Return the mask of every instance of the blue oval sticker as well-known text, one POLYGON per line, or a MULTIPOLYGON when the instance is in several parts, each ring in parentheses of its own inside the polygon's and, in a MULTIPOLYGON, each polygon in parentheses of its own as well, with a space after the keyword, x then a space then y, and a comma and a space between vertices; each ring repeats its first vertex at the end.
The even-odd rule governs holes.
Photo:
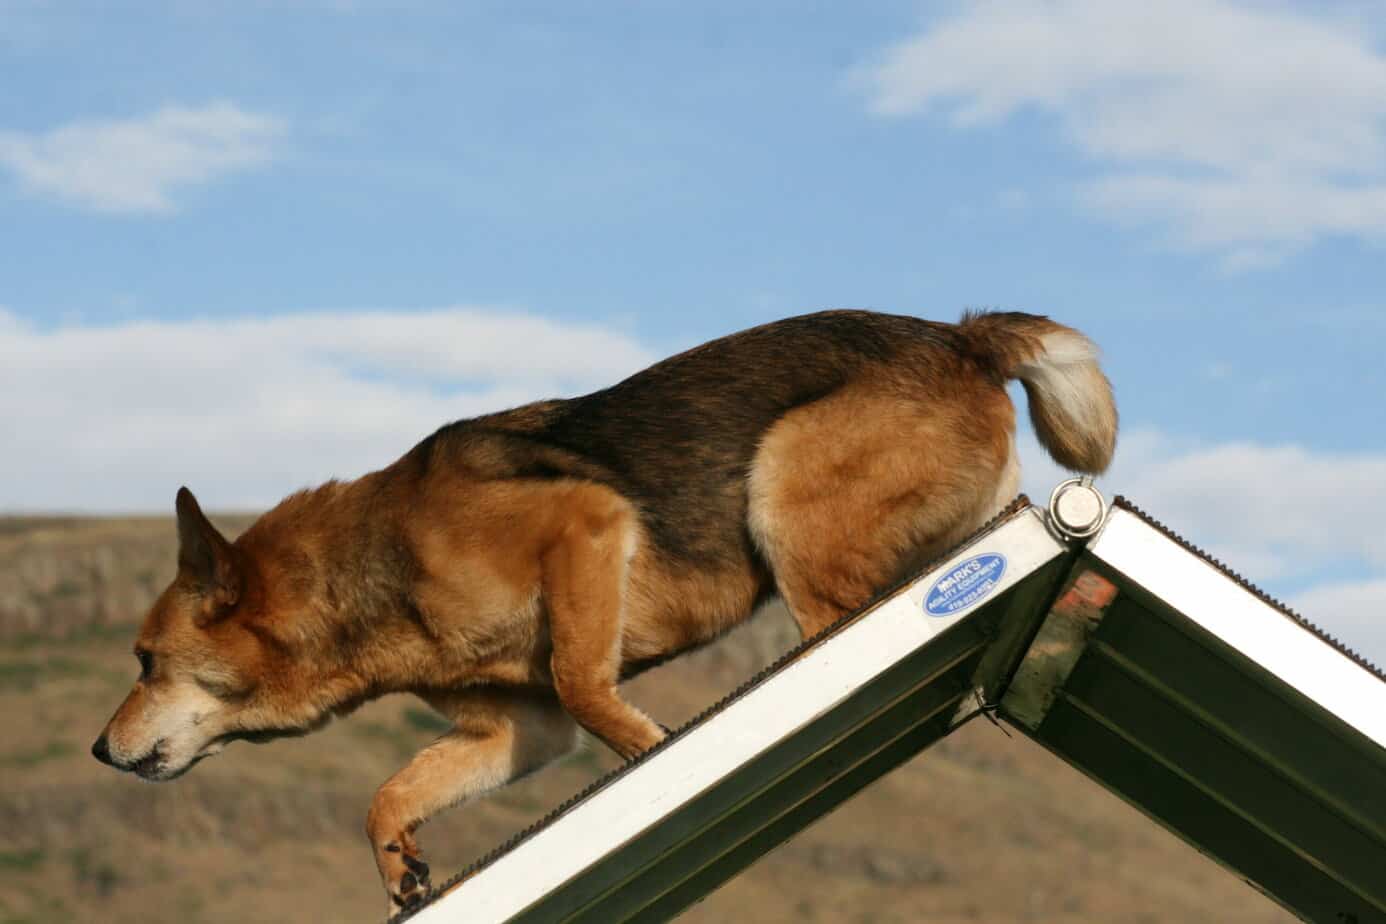
POLYGON ((930 616, 950 616, 982 600, 993 590, 1006 569, 1006 559, 1002 554, 987 553, 972 557, 958 564, 931 587, 924 600, 924 609, 930 616))

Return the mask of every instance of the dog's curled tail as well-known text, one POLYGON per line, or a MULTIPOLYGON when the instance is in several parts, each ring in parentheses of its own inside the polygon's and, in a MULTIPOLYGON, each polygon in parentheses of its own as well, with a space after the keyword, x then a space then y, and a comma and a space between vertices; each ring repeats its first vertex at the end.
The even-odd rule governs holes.
POLYGON ((1111 385, 1099 366, 1097 346, 1080 332, 1037 315, 1015 312, 968 312, 958 324, 968 353, 1006 379, 1019 379, 1026 390, 1031 420, 1040 442, 1059 465, 1079 472, 1097 474, 1106 470, 1114 454, 1117 431, 1117 414, 1111 385))

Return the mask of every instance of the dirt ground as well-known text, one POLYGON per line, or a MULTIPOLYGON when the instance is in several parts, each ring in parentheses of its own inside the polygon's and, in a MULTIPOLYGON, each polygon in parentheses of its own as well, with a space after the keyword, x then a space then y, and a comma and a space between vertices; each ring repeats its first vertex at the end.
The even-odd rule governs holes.
MULTIPOLYGON (((382 920, 384 903, 362 830, 373 789, 439 730, 439 721, 419 702, 399 696, 379 701, 311 736, 263 745, 238 744, 171 785, 150 785, 100 766, 87 749, 138 671, 129 649, 135 623, 172 573, 175 545, 171 520, 0 519, 0 922, 369 922, 382 920)), ((1060 922, 1285 922, 1293 917, 1034 744, 976 721, 882 780, 683 915, 687 922, 1060 922)), ((612 755, 596 745, 568 761, 437 820, 420 833, 437 878, 443 879, 616 764, 612 755)), ((771 610, 715 646, 641 677, 630 688, 630 696, 666 725, 676 725, 716 699, 792 643, 795 633, 783 613, 771 610)), ((247 520, 229 516, 220 522, 232 532, 247 520)))

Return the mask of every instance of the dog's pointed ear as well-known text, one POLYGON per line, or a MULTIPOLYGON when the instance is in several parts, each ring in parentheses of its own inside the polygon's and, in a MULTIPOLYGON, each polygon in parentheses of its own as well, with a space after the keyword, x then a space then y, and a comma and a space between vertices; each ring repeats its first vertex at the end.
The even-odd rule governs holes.
POLYGON ((240 597, 242 577, 235 549, 205 516, 192 492, 186 487, 180 487, 175 503, 179 541, 178 563, 179 573, 191 583, 199 595, 200 603, 194 622, 201 627, 210 624, 229 612, 240 597))

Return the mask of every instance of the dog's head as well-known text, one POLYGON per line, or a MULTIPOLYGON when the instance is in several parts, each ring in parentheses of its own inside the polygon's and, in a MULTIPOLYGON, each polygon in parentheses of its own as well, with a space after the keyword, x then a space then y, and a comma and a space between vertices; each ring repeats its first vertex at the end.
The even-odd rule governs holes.
POLYGON ((266 617, 307 604, 295 598, 294 582, 269 582, 247 552, 227 541, 205 517, 193 495, 183 487, 176 500, 179 542, 178 573, 147 615, 133 648, 142 673, 91 749, 102 762, 153 781, 170 780, 237 739, 257 740, 308 731, 321 716, 293 692, 304 679, 296 669, 294 652, 268 629, 266 617), (285 702, 298 702, 297 708, 284 709, 285 702))

